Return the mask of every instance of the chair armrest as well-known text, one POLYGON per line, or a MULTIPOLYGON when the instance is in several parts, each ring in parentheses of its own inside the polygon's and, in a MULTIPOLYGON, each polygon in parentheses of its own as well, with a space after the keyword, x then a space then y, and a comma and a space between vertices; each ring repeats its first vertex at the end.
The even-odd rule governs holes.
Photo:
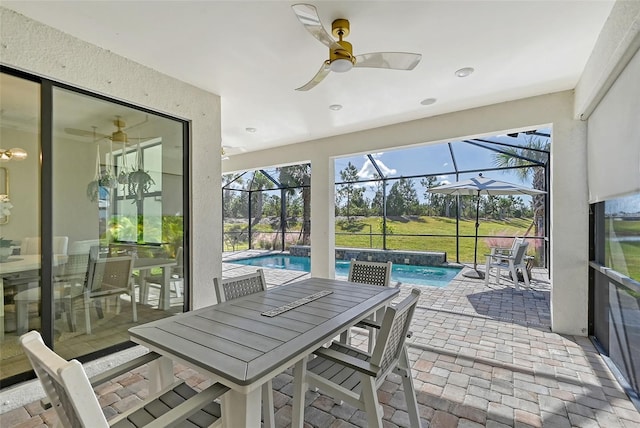
POLYGON ((152 361, 160 357, 160 354, 154 352, 150 352, 141 356, 124 363, 118 366, 96 375, 89 379, 90 383, 94 387, 108 381, 125 373, 152 361))
MULTIPOLYGON (((100 373, 88 379, 92 387, 95 387, 102 384, 142 365, 152 361, 160 357, 161 355, 154 352, 150 352, 148 353, 101 373, 100 373)), ((44 409, 48 409, 51 407, 51 403, 48 397, 44 397, 39 401, 44 409)))
POLYGON ((312 352, 313 353, 326 359, 342 365, 372 377, 377 377, 380 371, 380 368, 368 362, 340 352, 330 348, 320 348, 312 352))
POLYGON ((186 419, 195 412, 212 402, 227 392, 230 388, 219 383, 215 383, 209 387, 193 396, 145 426, 145 428, 162 428, 179 426, 186 419))

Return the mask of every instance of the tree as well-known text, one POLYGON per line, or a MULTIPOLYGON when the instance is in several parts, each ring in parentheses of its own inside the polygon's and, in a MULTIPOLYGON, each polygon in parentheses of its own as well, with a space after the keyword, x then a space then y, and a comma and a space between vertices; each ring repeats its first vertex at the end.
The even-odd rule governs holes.
POLYGON ((417 194, 413 181, 411 179, 401 178, 394 183, 391 188, 387 200, 387 214, 394 216, 417 214, 419 205, 417 194))
POLYGON ((310 191, 311 163, 302 164, 283 167, 279 169, 279 179, 282 185, 288 188, 286 192, 289 198, 296 194, 296 187, 303 186, 302 189, 302 243, 305 245, 310 245, 310 240, 311 212, 310 203, 311 195, 310 191))
MULTIPOLYGON (((494 165, 507 168, 521 167, 516 170, 522 181, 532 178, 532 186, 534 189, 546 191, 545 169, 540 166, 536 166, 530 161, 536 161, 542 164, 547 164, 549 155, 550 144, 548 140, 539 138, 529 137, 526 142, 525 146, 518 148, 507 148, 504 153, 496 153, 494 156, 494 165)), ((544 236, 545 200, 545 195, 541 194, 532 196, 534 223, 534 236, 544 236)), ((543 257, 543 253, 541 251, 538 256, 543 257)))
POLYGON ((376 173, 373 178, 379 181, 374 181, 372 187, 371 185, 371 190, 374 191, 374 196, 371 202, 371 207, 370 209, 371 215, 379 216, 383 216, 383 197, 385 190, 386 185, 386 181, 381 179, 381 177, 376 173))
POLYGON ((266 176, 259 171, 254 171, 253 177, 250 184, 250 190, 252 190, 251 210, 254 217, 253 224, 257 224, 261 221, 263 213, 263 205, 264 201, 263 190, 269 187, 272 183, 266 176))
POLYGON ((346 201, 344 208, 348 221, 351 221, 351 214, 359 214, 361 215, 366 213, 367 205, 364 196, 364 188, 356 184, 358 180, 358 169, 350 161, 347 166, 340 173, 341 178, 344 183, 340 185, 337 194, 339 198, 338 203, 344 200, 346 201))

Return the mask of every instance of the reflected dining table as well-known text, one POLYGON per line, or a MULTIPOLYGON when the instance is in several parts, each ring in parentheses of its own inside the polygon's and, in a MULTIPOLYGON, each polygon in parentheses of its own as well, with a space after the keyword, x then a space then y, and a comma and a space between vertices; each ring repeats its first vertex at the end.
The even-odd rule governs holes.
POLYGON ((246 296, 128 329, 131 340, 164 356, 150 370, 152 390, 164 387, 173 381, 172 361, 178 362, 209 376, 230 388, 223 398, 223 425, 232 428, 261 426, 261 386, 289 367, 294 366, 294 398, 292 418, 292 427, 302 427, 304 411, 304 396, 306 388, 303 375, 307 358, 313 351, 372 313, 390 303, 400 293, 398 288, 384 287, 352 283, 334 279, 310 278, 246 296))
MULTIPOLYGON (((4 296, 4 278, 6 275, 19 273, 29 271, 36 271, 40 269, 42 256, 39 254, 34 254, 32 255, 25 255, 11 256, 7 259, 0 262, 0 296, 4 296)), ((4 300, 0 306, 0 343, 4 340, 5 323, 4 300)), ((55 267, 66 262, 68 256, 55 254, 53 258, 53 263, 55 267)))

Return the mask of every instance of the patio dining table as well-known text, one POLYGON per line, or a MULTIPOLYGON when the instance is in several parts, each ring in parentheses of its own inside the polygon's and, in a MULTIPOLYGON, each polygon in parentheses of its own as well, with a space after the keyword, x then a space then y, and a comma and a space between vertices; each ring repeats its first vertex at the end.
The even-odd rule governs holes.
POLYGON ((261 386, 286 369, 295 365, 294 395, 292 427, 301 427, 303 422, 305 383, 303 377, 304 365, 310 353, 348 328, 388 304, 400 292, 397 288, 373 286, 329 279, 311 278, 243 297, 131 328, 129 330, 131 340, 165 356, 150 371, 152 388, 161 388, 173 381, 172 361, 180 362, 231 388, 223 398, 223 411, 224 427, 260 427, 261 415, 261 386))

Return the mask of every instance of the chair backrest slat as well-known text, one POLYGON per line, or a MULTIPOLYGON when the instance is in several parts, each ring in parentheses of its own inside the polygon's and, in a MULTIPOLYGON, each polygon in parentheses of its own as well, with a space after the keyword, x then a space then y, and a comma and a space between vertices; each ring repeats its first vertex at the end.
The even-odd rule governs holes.
POLYGON ((522 262, 522 260, 525 255, 528 248, 529 243, 525 241, 523 241, 518 247, 514 255, 514 264, 518 264, 522 262))
POLYGON ((411 294, 402 301, 397 306, 390 306, 386 309, 382 324, 372 356, 371 362, 381 368, 380 377, 384 378, 389 371, 395 366, 400 356, 420 293, 418 289, 412 289, 411 294))
POLYGON ((255 273, 219 280, 218 278, 214 278, 214 283, 217 299, 219 303, 262 291, 266 290, 266 283, 262 269, 258 269, 255 273))
POLYGON ((348 277, 348 281, 366 284, 384 286, 390 286, 390 282, 392 266, 392 262, 387 262, 383 263, 379 262, 374 262, 351 260, 351 262, 348 277))

